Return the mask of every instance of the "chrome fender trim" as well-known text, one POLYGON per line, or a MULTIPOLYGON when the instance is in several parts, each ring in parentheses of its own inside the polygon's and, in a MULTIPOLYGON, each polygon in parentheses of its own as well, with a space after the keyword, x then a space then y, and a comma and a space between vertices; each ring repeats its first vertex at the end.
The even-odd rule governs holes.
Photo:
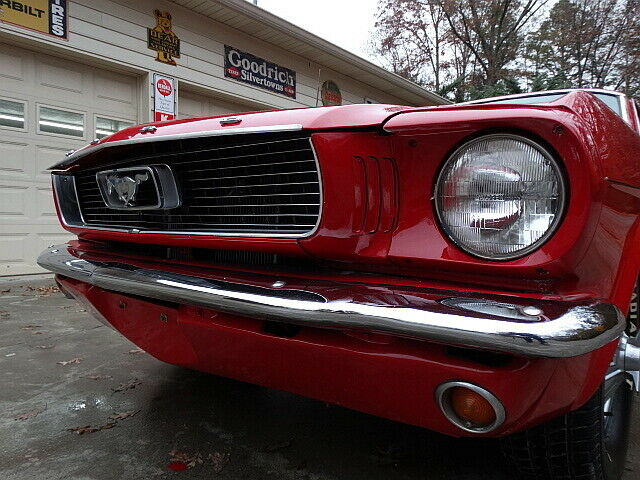
MULTIPOLYGON (((111 260, 107 255, 98 261, 82 258, 82 253, 65 244, 48 248, 39 257, 37 264, 52 272, 112 291, 175 303, 195 305, 247 317, 323 328, 344 329, 362 329, 468 347, 473 347, 522 356, 543 357, 574 357, 597 349, 619 338, 625 327, 625 318, 615 306, 604 303, 584 305, 570 305, 551 319, 533 318, 529 321, 522 321, 523 308, 510 319, 503 314, 492 317, 486 308, 473 311, 468 304, 462 307, 451 306, 457 302, 438 301, 390 304, 385 299, 361 301, 349 300, 349 285, 338 284, 319 293, 302 289, 268 288, 163 271, 159 269, 142 268, 111 260)), ((504 310, 506 304, 489 301, 478 296, 474 303, 483 307, 498 305, 504 310)), ((534 301, 532 306, 529 311, 538 309, 534 301)))

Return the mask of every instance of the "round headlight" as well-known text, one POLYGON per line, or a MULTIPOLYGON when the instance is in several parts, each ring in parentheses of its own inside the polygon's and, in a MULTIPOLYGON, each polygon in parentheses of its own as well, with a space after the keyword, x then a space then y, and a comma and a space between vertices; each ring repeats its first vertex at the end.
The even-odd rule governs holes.
POLYGON ((448 159, 437 180, 435 196, 437 212, 443 229, 458 246, 470 254, 487 259, 504 260, 523 256, 536 248, 549 237, 558 224, 564 207, 565 193, 563 178, 559 168, 552 156, 537 144, 525 138, 514 135, 496 134, 478 138, 467 143, 460 148, 448 159))

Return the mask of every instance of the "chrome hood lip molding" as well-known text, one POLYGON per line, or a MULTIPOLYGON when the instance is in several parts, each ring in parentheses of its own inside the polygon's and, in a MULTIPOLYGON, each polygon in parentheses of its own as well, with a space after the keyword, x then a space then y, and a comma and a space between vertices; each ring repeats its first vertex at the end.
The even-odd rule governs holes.
MULTIPOLYGON (((478 348, 523 356, 562 358, 578 356, 597 349, 617 339, 625 328, 625 318, 615 306, 604 303, 595 303, 588 305, 569 305, 558 315, 551 319, 528 322, 500 317, 493 318, 433 301, 420 303, 391 305, 372 296, 366 302, 349 299, 350 285, 337 284, 320 293, 298 289, 268 288, 163 271, 159 269, 142 268, 114 261, 107 256, 99 260, 81 258, 81 253, 72 254, 73 247, 65 244, 48 248, 39 256, 38 264, 49 271, 111 291, 177 303, 201 306, 242 316, 323 328, 368 330, 461 346, 478 348)), ((478 297, 477 302, 488 302, 478 297)))
POLYGON ((166 141, 218 136, 276 132, 288 132, 301 131, 304 127, 300 124, 288 124, 286 125, 277 125, 250 127, 226 128, 218 130, 207 130, 181 133, 153 135, 154 134, 143 134, 124 140, 107 141, 99 144, 86 146, 70 153, 64 160, 55 164, 48 168, 48 170, 58 170, 66 168, 84 157, 106 148, 134 144, 166 141))

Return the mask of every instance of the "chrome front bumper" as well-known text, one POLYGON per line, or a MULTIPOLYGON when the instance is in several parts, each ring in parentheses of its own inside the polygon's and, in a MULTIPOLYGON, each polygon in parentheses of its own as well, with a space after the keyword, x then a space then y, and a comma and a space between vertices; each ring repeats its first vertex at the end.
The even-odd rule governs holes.
POLYGON ((539 357, 573 357, 595 350, 618 338, 624 330, 625 318, 616 307, 605 303, 581 303, 553 302, 505 297, 471 296, 436 290, 407 291, 371 285, 320 282, 297 287, 294 279, 285 283, 276 278, 266 286, 253 281, 241 282, 218 279, 213 272, 212 277, 163 271, 162 264, 155 264, 148 268, 130 265, 99 254, 87 253, 68 245, 49 247, 38 259, 39 265, 55 273, 111 291, 181 304, 189 304, 247 317, 323 328, 368 330, 439 342, 458 346, 473 347, 517 355, 539 357))

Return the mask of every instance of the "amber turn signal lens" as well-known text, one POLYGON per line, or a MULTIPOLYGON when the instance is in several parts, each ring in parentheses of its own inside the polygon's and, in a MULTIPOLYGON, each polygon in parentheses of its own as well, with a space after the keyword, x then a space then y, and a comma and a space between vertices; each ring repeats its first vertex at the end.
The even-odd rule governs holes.
POLYGON ((468 388, 458 386, 450 389, 449 398, 451 408, 461 421, 467 422, 474 427, 486 427, 492 424, 496 421, 496 412, 488 400, 478 393, 468 388))

